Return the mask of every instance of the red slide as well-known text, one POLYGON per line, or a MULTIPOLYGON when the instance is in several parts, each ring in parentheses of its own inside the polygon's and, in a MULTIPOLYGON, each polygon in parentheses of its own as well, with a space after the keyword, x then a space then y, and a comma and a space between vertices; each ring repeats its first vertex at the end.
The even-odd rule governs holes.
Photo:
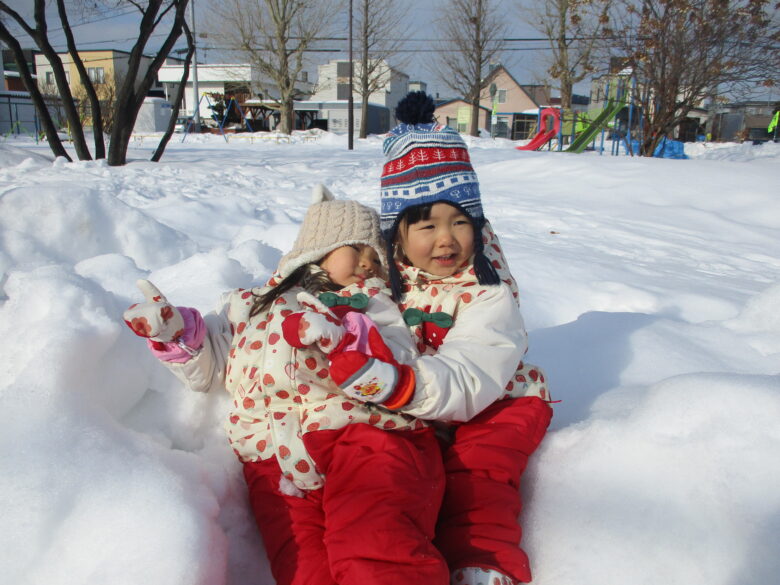
POLYGON ((546 108, 541 111, 540 116, 539 132, 534 136, 528 144, 515 147, 519 150, 536 150, 546 144, 559 133, 561 124, 560 117, 560 111, 555 108, 546 108), (547 130, 547 120, 552 117, 553 122, 551 130, 547 130))

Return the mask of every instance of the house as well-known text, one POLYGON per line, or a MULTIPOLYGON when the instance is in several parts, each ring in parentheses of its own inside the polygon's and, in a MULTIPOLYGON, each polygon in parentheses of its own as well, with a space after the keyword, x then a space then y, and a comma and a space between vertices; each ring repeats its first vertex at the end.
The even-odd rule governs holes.
MULTIPOLYGON (((120 86, 127 74, 130 52, 110 49, 109 50, 79 51, 79 57, 87 70, 88 75, 94 86, 100 99, 109 99, 109 94, 114 95, 116 88, 120 86)), ((47 58, 43 54, 35 53, 35 64, 39 87, 44 94, 58 94, 53 69, 47 58)), ((78 71, 69 53, 57 53, 62 62, 71 92, 77 99, 83 95, 84 91, 78 71)), ((141 60, 141 71, 151 64, 153 58, 144 56, 141 60)), ((152 89, 162 89, 158 82, 152 89)), ((137 79, 137 86, 142 80, 137 79)))
POLYGON ((408 86, 408 91, 411 92, 416 91, 420 91, 427 92, 427 84, 422 81, 417 80, 413 81, 409 81, 408 86))
MULTIPOLYGON (((549 88, 537 85, 522 85, 501 65, 494 65, 485 80, 485 87, 480 100, 479 128, 491 129, 492 135, 516 140, 528 138, 534 132, 538 119, 539 108, 550 104, 549 88), (495 108, 495 120, 491 119, 495 108)), ((441 122, 462 132, 467 132, 471 118, 471 105, 460 98, 439 104, 435 111, 436 118, 441 122)))
MULTIPOLYGON (((17 91, 26 92, 27 90, 20 75, 17 64, 16 64, 13 51, 9 49, 0 49, 0 80, 3 80, 0 84, 0 90, 17 91)), ((29 70, 35 79, 35 72, 34 51, 31 49, 22 49, 29 70)))
POLYGON ((777 140, 777 134, 770 135, 767 130, 775 112, 780 108, 780 102, 763 100, 759 101, 750 101, 734 102, 718 107, 717 112, 712 116, 711 132, 713 140, 727 141, 744 140, 759 141, 777 140))
MULTIPOLYGON (((441 124, 443 124, 460 132, 468 132, 471 118, 472 105, 462 99, 458 98, 444 101, 437 104, 434 113, 435 119, 441 124)), ((491 119, 491 109, 480 105, 478 124, 478 128, 489 128, 491 119)))
MULTIPOLYGON (((350 93, 349 84, 350 62, 346 60, 331 60, 328 64, 319 65, 317 87, 309 101, 326 105, 320 110, 321 120, 329 120, 328 129, 332 131, 347 131, 345 106, 348 102, 350 93)), ((409 76, 381 60, 377 68, 379 72, 378 89, 368 96, 369 111, 368 133, 384 133, 397 123, 394 114, 396 105, 409 91, 409 76)), ((361 62, 354 61, 352 98, 353 100, 355 132, 359 131, 361 101, 361 97, 354 88, 361 71, 361 62)))
MULTIPOLYGON (((19 135, 23 134, 34 136, 41 132, 41 127, 36 110, 31 97, 24 84, 15 61, 13 52, 9 49, 3 49, 0 53, 0 78, 5 82, 0 87, 0 135, 19 135)), ((56 124, 60 124, 65 117, 59 96, 48 95, 43 97, 50 115, 56 124)), ((28 69, 34 81, 36 79, 34 49, 22 49, 28 69)))
MULTIPOLYGON (((230 64, 232 63, 212 64, 197 63, 198 95, 196 100, 194 89, 194 66, 191 66, 180 110, 183 115, 192 116, 195 110, 195 103, 199 104, 198 112, 202 120, 209 120, 214 113, 232 98, 241 107, 242 113, 249 108, 244 105, 252 105, 257 120, 264 119, 263 125, 257 128, 267 130, 275 125, 272 113, 279 111, 275 105, 279 95, 271 81, 261 75, 257 67, 249 63, 230 64)), ((166 98, 172 101, 183 74, 184 63, 166 61, 158 72, 158 78, 162 85, 166 98)), ((304 71, 295 86, 298 94, 303 97, 311 93, 312 85, 308 80, 308 74, 304 71)))
MULTIPOLYGON (((110 49, 108 50, 80 51, 78 55, 86 70, 101 104, 113 103, 118 89, 127 77, 130 52, 110 49)), ((77 102, 85 126, 91 126, 91 109, 86 92, 75 64, 69 53, 57 53, 62 62, 65 74, 72 96, 77 102)), ((34 57, 38 86, 43 96, 55 96, 59 94, 52 66, 44 54, 36 53, 34 57)), ((140 70, 144 71, 154 60, 150 57, 142 56, 140 70)), ((155 91, 161 91, 162 87, 156 80, 148 93, 152 96, 155 91)), ((140 76, 135 82, 136 87, 140 86, 142 80, 140 76)))

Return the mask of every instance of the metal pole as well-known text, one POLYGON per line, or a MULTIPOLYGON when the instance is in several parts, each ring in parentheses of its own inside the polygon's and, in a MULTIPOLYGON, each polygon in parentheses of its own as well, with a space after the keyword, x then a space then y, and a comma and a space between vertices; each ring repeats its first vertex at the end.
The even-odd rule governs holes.
POLYGON ((193 84, 194 103, 193 110, 193 122, 196 132, 200 132, 200 125, 199 104, 200 106, 198 79, 197 68, 197 57, 196 40, 197 38, 195 24, 195 15, 194 0, 190 0, 191 18, 191 24, 193 40, 193 55, 192 62, 193 84))
POLYGON ((354 116, 353 83, 353 0, 349 0, 349 5, 349 86, 348 109, 348 149, 353 151, 354 116))

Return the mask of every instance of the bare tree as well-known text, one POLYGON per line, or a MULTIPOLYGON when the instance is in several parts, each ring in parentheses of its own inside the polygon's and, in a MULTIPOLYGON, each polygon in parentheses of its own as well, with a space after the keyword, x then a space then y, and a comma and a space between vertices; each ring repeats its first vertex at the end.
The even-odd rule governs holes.
POLYGON ((13 53, 22 79, 25 86, 28 90, 41 122, 43 130, 51 149, 55 156, 66 158, 68 161, 72 160, 65 149, 57 132, 57 127, 50 113, 44 97, 38 88, 26 63, 26 59, 20 44, 5 26, 0 18, 0 37, 9 47, 13 53))
POLYGON ((780 53, 777 9, 767 0, 645 0, 639 5, 628 0, 622 0, 612 15, 605 33, 613 37, 620 36, 616 44, 616 51, 633 71, 638 89, 633 98, 641 110, 644 121, 644 136, 640 153, 651 157, 660 139, 671 135, 689 113, 706 98, 755 88, 760 85, 775 85, 780 78, 780 53))
MULTIPOLYGON (((124 165, 131 134, 144 99, 157 77, 157 73, 184 29, 184 15, 189 0, 148 0, 144 3, 138 0, 110 0, 111 5, 123 4, 137 8, 141 16, 136 42, 130 52, 124 80, 117 88, 115 109, 107 160, 110 165, 124 165), (144 68, 144 52, 152 33, 165 29, 163 43, 149 64, 144 68)), ((34 0, 33 23, 27 22, 24 17, 0 0, 0 14, 7 16, 19 26, 23 32, 33 40, 49 62, 68 122, 74 148, 79 159, 88 161, 92 157, 85 141, 83 126, 62 60, 51 44, 46 15, 46 0, 34 0)), ((58 137, 53 121, 47 110, 39 88, 32 77, 18 41, 0 21, 0 38, 12 48, 22 78, 35 106, 53 152, 70 160, 58 137)), ((66 37, 69 55, 77 70, 92 111, 96 150, 96 157, 104 156, 101 104, 95 88, 79 55, 68 18, 64 0, 57 0, 59 20, 66 37)))
POLYGON ((305 65, 305 55, 320 34, 327 30, 332 20, 334 12, 330 1, 282 0, 225 0, 212 5, 218 19, 212 21, 212 26, 226 48, 250 62, 264 78, 257 81, 264 93, 276 101, 280 111, 280 131, 289 134, 293 128, 293 101, 299 96, 296 84, 305 65))
MULTIPOLYGON (((96 134, 99 127, 101 133, 105 131, 110 133, 113 127, 117 88, 122 82, 108 79, 103 83, 95 84, 94 88, 95 100, 88 96, 88 88, 82 85, 74 87, 73 93, 80 119, 85 125, 92 124, 93 130, 96 134)), ((96 143, 96 151, 95 158, 105 158, 105 152, 99 157, 96 143)))
POLYGON ((462 95, 472 108, 469 135, 478 136, 479 104, 487 85, 486 77, 490 64, 497 61, 504 47, 504 39, 506 35, 506 22, 499 14, 495 0, 449 0, 444 11, 447 15, 436 23, 442 40, 439 60, 441 81, 451 89, 462 95))
MULTIPOLYGON (((34 41, 51 65, 54 78, 62 99, 62 103, 69 125, 74 148, 79 160, 90 160, 92 157, 86 143, 82 126, 62 61, 49 40, 45 0, 34 0, 33 11, 34 24, 28 23, 24 17, 4 2, 0 0, 0 12, 9 17, 34 41)), ((58 138, 51 140, 56 133, 51 117, 40 108, 46 109, 23 54, 15 50, 15 46, 20 46, 17 40, 4 25, 0 24, 0 38, 8 44, 14 52, 16 62, 25 85, 33 98, 50 144, 57 155, 61 155, 65 152, 58 138), (46 126, 52 124, 51 128, 46 126)))
POLYGON ((360 138, 366 138, 367 132, 368 103, 371 95, 384 89, 391 83, 392 71, 389 61, 397 56, 404 43, 403 39, 399 38, 398 31, 403 29, 402 24, 408 12, 408 3, 390 0, 358 0, 356 20, 357 26, 357 44, 359 55, 355 91, 361 98, 360 138))
MULTIPOLYGON (((69 21, 64 0, 57 0, 57 8, 59 17, 63 27, 69 52, 78 71, 81 82, 81 86, 93 113, 92 120, 93 137, 95 148, 95 158, 100 159, 105 158, 105 150, 103 116, 101 112, 100 99, 84 65, 78 55, 78 51, 69 21)), ((111 92, 115 95, 115 86, 111 92)))
POLYGON ((149 90, 156 80, 158 72, 184 30, 185 22, 185 13, 189 0, 148 0, 145 6, 135 0, 126 0, 140 10, 141 20, 137 33, 137 39, 130 52, 125 80, 118 90, 116 101, 115 123, 111 133, 108 161, 109 165, 125 165, 128 145, 138 113, 149 90), (144 51, 149 40, 161 24, 167 16, 169 20, 167 32, 161 32, 165 37, 160 47, 146 68, 142 69, 144 51))
POLYGON ((608 24, 610 0, 548 0, 540 2, 533 2, 534 6, 524 10, 527 22, 546 37, 549 41, 551 52, 547 60, 549 77, 558 81, 562 108, 572 109, 573 86, 594 72, 598 49, 603 43, 602 28, 608 24))
POLYGON ((183 71, 172 105, 172 113, 165 131, 151 159, 154 163, 160 160, 169 141, 174 132, 181 104, 183 100, 186 84, 189 77, 189 72, 193 57, 195 53, 195 43, 193 35, 186 21, 183 24, 183 28, 187 41, 187 51, 184 63, 183 71))

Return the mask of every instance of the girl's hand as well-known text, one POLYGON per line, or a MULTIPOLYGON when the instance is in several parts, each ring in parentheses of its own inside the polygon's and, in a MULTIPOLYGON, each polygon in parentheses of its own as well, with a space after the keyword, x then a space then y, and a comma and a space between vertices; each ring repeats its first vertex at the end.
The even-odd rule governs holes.
POLYGON ((160 344, 178 341, 185 329, 183 317, 178 309, 170 304, 162 293, 149 280, 137 280, 137 285, 145 297, 146 302, 132 305, 124 313, 124 321, 133 331, 136 335, 147 338, 160 344))
POLYGON ((321 313, 313 311, 300 311, 287 316, 282 323, 282 328, 285 341, 292 346, 300 349, 311 345, 316 344, 323 353, 328 354, 336 348, 341 342, 345 332, 341 322, 335 317, 327 313, 321 313))
POLYGON ((367 332, 365 343, 357 343, 363 346, 360 350, 348 348, 338 348, 329 355, 330 366, 329 370, 331 378, 347 396, 357 400, 381 405, 389 410, 396 410, 406 405, 413 397, 415 386, 415 376, 411 367, 397 362, 374 325, 367 332))
POLYGON ((344 336, 345 332, 341 322, 318 298, 308 292, 302 292, 297 295, 298 302, 309 310, 294 313, 285 317, 282 326, 283 335, 286 342, 292 346, 299 349, 316 344, 323 353, 328 354, 340 344, 344 336))

